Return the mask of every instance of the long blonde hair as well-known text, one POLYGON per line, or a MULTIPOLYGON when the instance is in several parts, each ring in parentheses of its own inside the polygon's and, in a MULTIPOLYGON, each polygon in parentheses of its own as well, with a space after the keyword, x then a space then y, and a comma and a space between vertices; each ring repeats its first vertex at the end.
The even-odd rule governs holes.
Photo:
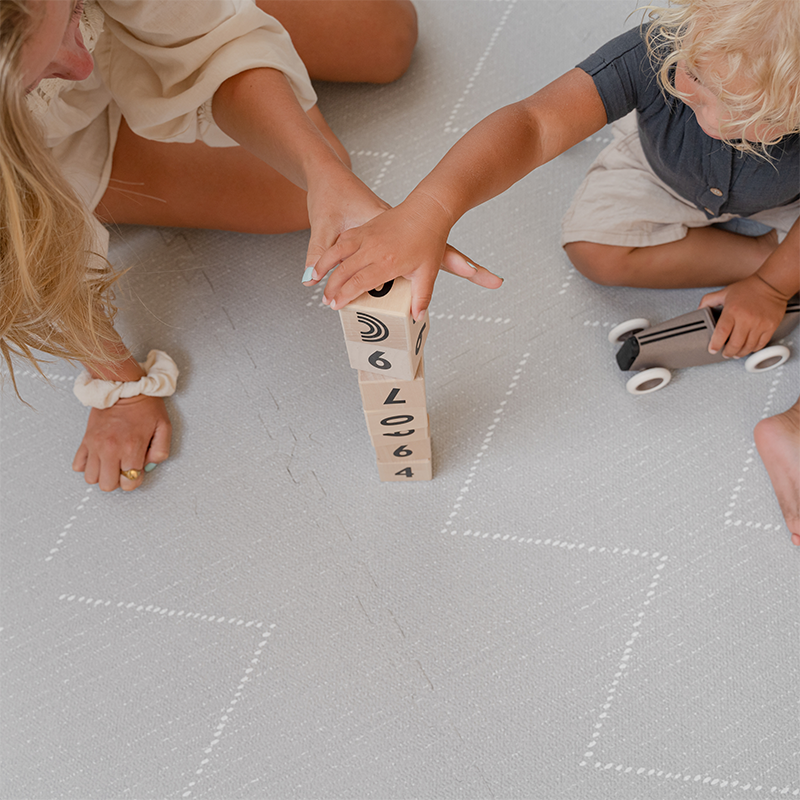
POLYGON ((27 107, 20 69, 20 54, 26 38, 36 25, 27 0, 0 0, 0 96, 3 118, 0 128, 0 269, 0 349, 18 394, 12 360, 20 356, 41 373, 40 358, 33 350, 70 361, 107 362, 118 360, 113 345, 120 343, 113 326, 114 309, 109 288, 116 278, 107 262, 91 252, 94 245, 94 233, 88 210, 82 205, 60 171, 44 141, 42 131, 27 107))
POLYGON ((742 151, 760 155, 786 135, 800 131, 800 0, 673 0, 667 9, 649 5, 643 7, 652 21, 645 33, 648 49, 658 71, 658 79, 663 91, 684 100, 671 79, 671 74, 678 62, 683 61, 691 72, 701 71, 704 85, 716 94, 734 121, 721 121, 720 134, 727 143, 742 151), (761 142, 749 142, 744 139, 744 130, 750 126, 761 126, 768 131, 761 142), (737 81, 742 88, 741 93, 730 92, 731 81, 737 81))

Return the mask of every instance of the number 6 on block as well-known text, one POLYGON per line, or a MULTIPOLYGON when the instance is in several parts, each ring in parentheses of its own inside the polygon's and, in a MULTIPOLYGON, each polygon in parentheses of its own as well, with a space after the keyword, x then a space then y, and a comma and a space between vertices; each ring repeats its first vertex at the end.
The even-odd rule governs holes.
POLYGON ((406 278, 397 278, 369 292, 363 294, 339 311, 351 368, 405 381, 414 380, 422 355, 429 328, 428 312, 417 322, 411 317, 411 284, 406 278))
POLYGON ((412 462, 420 460, 427 460, 431 458, 431 441, 428 437, 419 440, 407 441, 402 440, 393 444, 383 443, 375 447, 378 463, 390 462, 404 467, 403 462, 412 462))

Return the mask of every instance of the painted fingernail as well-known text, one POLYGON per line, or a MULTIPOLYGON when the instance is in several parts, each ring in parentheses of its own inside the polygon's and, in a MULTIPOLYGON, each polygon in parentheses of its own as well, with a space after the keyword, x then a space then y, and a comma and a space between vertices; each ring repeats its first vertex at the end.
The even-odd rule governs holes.
POLYGON ((144 468, 144 471, 149 473, 150 472, 158 466, 158 464, 154 462, 149 462, 151 463, 146 464, 144 468))
POLYGON ((314 266, 310 266, 305 269, 303 276, 302 282, 306 282, 310 281, 314 279, 314 266))

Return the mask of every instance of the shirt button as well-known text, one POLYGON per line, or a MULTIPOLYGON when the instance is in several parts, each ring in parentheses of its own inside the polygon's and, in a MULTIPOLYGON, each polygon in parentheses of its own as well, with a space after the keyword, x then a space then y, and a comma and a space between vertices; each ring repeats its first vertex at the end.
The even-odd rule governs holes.
POLYGON ((720 190, 720 189, 715 187, 710 189, 711 193, 720 198, 723 194, 722 190, 720 190))

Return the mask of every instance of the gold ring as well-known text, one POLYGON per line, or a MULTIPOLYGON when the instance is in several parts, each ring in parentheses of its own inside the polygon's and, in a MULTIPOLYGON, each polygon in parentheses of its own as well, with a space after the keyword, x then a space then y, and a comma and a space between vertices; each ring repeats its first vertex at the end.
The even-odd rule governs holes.
POLYGON ((127 470, 121 470, 120 474, 130 480, 135 481, 141 476, 142 472, 141 470, 133 469, 127 470))

